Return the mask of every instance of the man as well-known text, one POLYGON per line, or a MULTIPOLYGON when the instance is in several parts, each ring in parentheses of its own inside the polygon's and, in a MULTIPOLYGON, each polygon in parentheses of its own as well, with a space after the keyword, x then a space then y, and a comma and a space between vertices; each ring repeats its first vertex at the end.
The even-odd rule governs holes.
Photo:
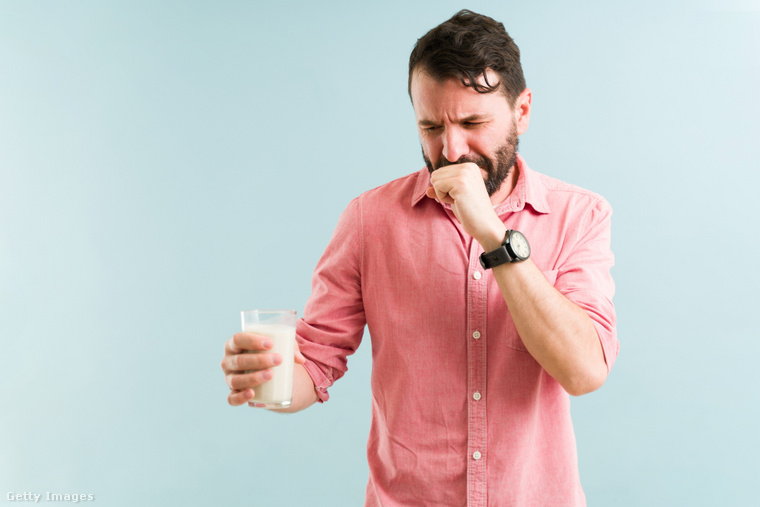
MULTIPOLYGON (((409 88, 427 168, 367 192, 350 203, 313 275, 313 292, 297 328, 298 345, 293 406, 287 411, 297 411, 328 399, 327 388, 346 372, 346 358, 357 349, 366 322, 372 339, 372 421, 368 443, 369 477, 365 505, 553 505, 586 505, 580 482, 568 396, 588 393, 602 386, 617 355, 610 243, 610 206, 599 196, 532 171, 516 152, 518 136, 528 129, 532 96, 523 78, 518 49, 500 22, 463 10, 418 40, 409 60, 409 88)), ((240 406, 253 398, 253 390, 271 375, 270 368, 287 359, 271 354, 243 354, 270 348, 262 336, 240 332, 227 342, 222 367, 231 390, 228 403, 240 406)))

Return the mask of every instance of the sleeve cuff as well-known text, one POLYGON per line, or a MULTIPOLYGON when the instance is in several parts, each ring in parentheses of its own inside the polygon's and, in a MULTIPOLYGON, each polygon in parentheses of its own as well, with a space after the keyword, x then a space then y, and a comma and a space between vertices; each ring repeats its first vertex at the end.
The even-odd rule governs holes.
POLYGON ((329 395, 327 388, 333 384, 333 380, 323 372, 321 368, 313 361, 304 355, 306 357, 306 361, 303 365, 310 377, 315 387, 315 390, 318 397, 318 402, 323 403, 329 399, 329 395))

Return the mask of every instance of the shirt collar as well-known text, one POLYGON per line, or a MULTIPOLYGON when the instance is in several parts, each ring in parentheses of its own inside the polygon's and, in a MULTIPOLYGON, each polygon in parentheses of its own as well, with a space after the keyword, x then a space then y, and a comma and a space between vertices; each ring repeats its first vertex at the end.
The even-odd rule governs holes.
MULTIPOLYGON (((505 201, 495 207, 495 211, 500 215, 505 212, 522 210, 528 203, 536 211, 540 213, 549 213, 550 209, 547 202, 547 189, 541 180, 540 175, 529 168, 522 156, 518 153, 515 157, 519 172, 517 184, 505 201)), ((426 166, 418 172, 411 203, 413 207, 424 198, 427 198, 426 191, 430 186, 430 174, 426 166)))

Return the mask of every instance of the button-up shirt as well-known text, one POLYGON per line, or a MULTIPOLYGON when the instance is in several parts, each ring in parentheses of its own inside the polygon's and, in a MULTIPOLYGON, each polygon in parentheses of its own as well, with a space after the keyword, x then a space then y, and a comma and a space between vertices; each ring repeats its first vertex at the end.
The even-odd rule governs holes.
MULTIPOLYGON (((430 174, 424 169, 362 194, 348 205, 314 274, 311 295, 297 329, 298 342, 320 401, 328 400, 328 388, 347 371, 347 357, 358 348, 366 324, 372 341, 372 415, 368 446, 369 477, 365 506, 439 506, 586 505, 579 478, 569 396, 525 349, 492 273, 480 266, 481 245, 466 234, 449 207, 425 196, 430 174)), ((607 366, 611 368, 618 351, 613 303, 614 284, 609 272, 614 260, 610 247, 610 206, 601 196, 532 171, 518 155, 519 178, 512 193, 494 209, 508 229, 520 230, 531 243, 531 258, 557 290, 588 313, 598 333, 607 366)))

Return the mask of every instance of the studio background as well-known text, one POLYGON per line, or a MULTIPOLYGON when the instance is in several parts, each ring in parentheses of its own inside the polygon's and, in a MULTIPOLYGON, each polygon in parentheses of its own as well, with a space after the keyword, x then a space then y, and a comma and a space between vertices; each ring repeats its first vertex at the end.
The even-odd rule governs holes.
POLYGON ((310 276, 344 207, 359 193, 423 167, 412 109, 406 92, 408 55, 416 39, 464 6, 502 21, 519 46, 533 105, 531 127, 520 139, 520 151, 533 169, 598 192, 612 203, 620 355, 603 389, 572 401, 582 483, 590 506, 758 505, 760 399, 756 377, 758 282, 758 118, 760 114, 760 5, 756 2, 515 2, 392 2, 1 1, 0 9, 0 504, 13 492, 94 494, 96 505, 362 505, 367 478, 365 448, 370 416, 370 346, 368 334, 327 403, 290 416, 229 405, 220 364, 224 342, 240 328, 239 310, 259 308, 303 308, 310 293, 310 276))

